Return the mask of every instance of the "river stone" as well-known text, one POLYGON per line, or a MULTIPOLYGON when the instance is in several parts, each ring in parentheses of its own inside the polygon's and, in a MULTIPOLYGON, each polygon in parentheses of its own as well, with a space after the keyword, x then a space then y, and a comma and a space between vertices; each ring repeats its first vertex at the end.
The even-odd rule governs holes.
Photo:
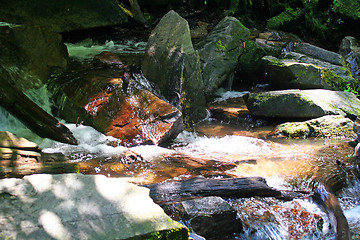
POLYGON ((316 88, 320 88, 334 90, 345 90, 349 88, 349 84, 355 88, 359 85, 358 81, 352 77, 350 70, 344 67, 319 60, 300 53, 292 52, 288 52, 282 55, 280 59, 270 56, 263 57, 262 59, 265 64, 265 69, 270 82, 272 86, 279 89, 290 88, 311 89, 316 88))
MULTIPOLYGON (((67 53, 66 46, 62 43, 62 39, 61 35, 50 31, 45 28, 36 26, 32 27, 24 25, 19 25, 4 23, 0 23, 0 47, 2 50, 0 57, 0 64, 13 78, 2 79, 3 74, 0 74, 0 82, 7 81, 21 90, 41 87, 48 79, 50 75, 56 71, 64 71, 67 65, 67 53)), ((0 11, 4 10, 2 6, 0 11)))
POLYGON ((7 239, 109 239, 151 239, 155 236, 159 239, 188 239, 188 231, 184 226, 168 217, 160 207, 154 203, 150 197, 148 189, 131 184, 120 178, 108 178, 102 175, 61 174, 57 175, 43 174, 37 174, 18 179, 13 178, 0 180, 0 238, 7 239))
POLYGON ((307 90, 299 90, 294 89, 290 90, 271 91, 260 93, 250 93, 246 98, 246 104, 249 110, 252 114, 257 116, 285 118, 315 118, 327 115, 340 115, 354 119, 360 114, 360 101, 353 93, 340 91, 334 91, 321 89, 307 90))
POLYGON ((154 95, 151 91, 145 88, 143 84, 132 75, 124 69, 118 69, 115 71, 109 67, 105 69, 95 69, 71 73, 53 80, 49 86, 53 93, 53 100, 56 104, 56 115, 69 122, 76 123, 83 123, 92 127, 106 135, 118 138, 120 143, 125 146, 132 146, 142 144, 150 144, 161 145, 176 137, 183 129, 183 121, 181 112, 176 108, 167 102, 154 95))
POLYGON ((205 88, 206 94, 211 95, 221 84, 227 80, 231 83, 233 76, 233 72, 238 62, 238 58, 244 51, 245 45, 250 35, 250 32, 240 21, 233 17, 224 17, 215 27, 212 31, 195 46, 199 53, 201 63, 201 67, 205 88))
POLYGON ((118 5, 116 1, 108 0, 104 0, 100 1, 96 0, 76 0, 78 1, 66 0, 59 1, 53 0, 38 0, 34 1, 19 0, 15 1, 3 1, 0 10, 0 21, 22 24, 44 26, 55 32, 67 32, 84 29, 117 25, 126 22, 127 18, 125 14, 118 5))
POLYGON ((353 128, 354 123, 349 119, 339 115, 328 115, 322 117, 310 120, 303 122, 290 122, 284 123, 279 125, 275 128, 274 135, 282 135, 291 138, 307 138, 311 137, 320 138, 343 138, 350 139, 354 138, 355 134, 353 128))
POLYGON ((224 200, 220 197, 211 196, 195 199, 182 201, 177 203, 173 203, 164 207, 167 211, 172 213, 175 219, 181 220, 189 224, 189 228, 193 229, 195 233, 205 237, 207 239, 217 239, 220 237, 235 235, 243 232, 243 228, 241 220, 237 216, 237 212, 224 200))
POLYGON ((190 126, 194 123, 206 117, 206 105, 203 82, 201 74, 199 58, 198 52, 194 50, 191 40, 189 26, 186 20, 178 15, 175 11, 171 10, 162 18, 157 26, 152 32, 147 43, 146 52, 142 64, 142 71, 145 77, 158 85, 162 94, 168 99, 170 103, 182 111, 184 118, 185 126, 190 126))

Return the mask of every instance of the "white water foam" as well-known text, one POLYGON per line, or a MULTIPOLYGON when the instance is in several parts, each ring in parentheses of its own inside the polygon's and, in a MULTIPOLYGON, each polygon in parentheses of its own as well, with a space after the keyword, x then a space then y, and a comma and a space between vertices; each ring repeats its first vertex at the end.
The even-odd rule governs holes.
POLYGON ((220 97, 217 98, 213 101, 216 102, 220 102, 225 101, 229 99, 242 97, 250 92, 246 91, 240 92, 236 91, 228 91, 220 93, 220 97))
POLYGON ((87 39, 80 42, 74 44, 70 43, 65 43, 68 49, 69 57, 76 59, 80 61, 88 61, 92 60, 95 55, 99 54, 104 51, 109 51, 115 53, 130 53, 134 54, 139 53, 144 53, 147 42, 136 42, 128 40, 128 41, 121 43, 117 43, 111 40, 107 40, 104 44, 95 44, 91 39, 87 39))
POLYGON ((113 142, 119 141, 113 137, 107 136, 97 131, 92 127, 80 125, 76 127, 76 124, 65 124, 73 134, 78 141, 79 145, 71 145, 58 142, 48 139, 44 140, 40 145, 44 152, 49 153, 62 153, 68 156, 78 154, 79 156, 79 160, 87 160, 83 158, 88 155, 88 158, 100 155, 103 156, 113 156, 120 155, 128 149, 128 148, 122 146, 114 147, 107 144, 113 142))
POLYGON ((184 146, 180 147, 174 148, 179 151, 186 152, 194 154, 198 153, 201 154, 213 153, 224 154, 245 154, 249 155, 254 156, 260 155, 266 152, 270 152, 271 150, 270 144, 267 143, 263 140, 255 138, 243 136, 236 136, 212 137, 200 137, 193 133, 188 132, 184 131, 175 140, 176 143, 184 146))

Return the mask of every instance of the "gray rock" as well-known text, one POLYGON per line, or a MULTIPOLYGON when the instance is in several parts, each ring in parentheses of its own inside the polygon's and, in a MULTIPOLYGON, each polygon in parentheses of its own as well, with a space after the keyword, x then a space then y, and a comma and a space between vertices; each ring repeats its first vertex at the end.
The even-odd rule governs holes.
POLYGON ((342 66, 343 64, 342 56, 340 54, 326 50, 308 43, 298 43, 294 44, 294 51, 300 53, 308 55, 330 63, 342 66))
POLYGON ((257 116, 274 117, 301 118, 314 118, 326 115, 340 115, 355 119, 360 112, 360 101, 353 93, 340 91, 335 91, 319 89, 315 89, 313 90, 294 90, 272 91, 261 93, 251 93, 246 98, 246 104, 251 113, 257 116))
POLYGON ((117 4, 116 1, 108 0, 99 1, 95 0, 77 0, 76 2, 69 0, 58 1, 54 0, 39 0, 30 2, 25 0, 20 0, 18 1, 9 1, 3 2, 0 11, 0 21, 22 24, 44 26, 55 32, 67 32, 76 30, 93 28, 97 27, 112 26, 126 22, 127 18, 125 14, 117 4))
POLYGON ((232 74, 238 62, 238 58, 243 51, 250 34, 249 30, 238 20, 233 17, 226 17, 218 23, 212 31, 194 47, 198 49, 201 63, 202 74, 204 82, 206 94, 211 94, 225 81, 233 77, 232 74))
MULTIPOLYGON (((0 64, 11 77, 12 78, 2 79, 3 72, 0 76, 0 81, 8 81, 13 85, 22 90, 41 87, 48 79, 52 73, 65 70, 67 63, 67 53, 66 46, 62 43, 62 39, 61 35, 50 31, 45 28, 36 26, 32 27, 24 25, 19 25, 3 23, 0 23, 0 47, 2 50, 0 57, 0 64)), ((0 69, 0 73, 4 70, 0 69)))
POLYGON ((179 16, 176 12, 172 10, 165 15, 150 35, 146 49, 146 53, 142 63, 142 70, 145 77, 159 86, 161 92, 173 105, 181 110, 184 116, 184 122, 187 127, 200 120, 206 116, 206 106, 203 81, 202 79, 198 52, 194 50, 191 40, 189 26, 186 20, 179 16))
POLYGON ((129 183, 119 178, 107 178, 101 175, 94 176, 77 174, 70 174, 54 175, 43 174, 27 176, 22 179, 6 179, 0 180, 0 238, 7 239, 138 239, 150 239, 152 235, 164 239, 188 239, 188 231, 185 227, 169 218, 158 205, 154 204, 149 195, 149 190, 129 183))
POLYGON ((322 117, 303 122, 289 122, 278 125, 275 129, 275 135, 283 135, 287 137, 294 138, 307 138, 311 137, 320 138, 341 138, 352 139, 355 135, 353 128, 353 122, 349 119, 339 115, 328 115, 322 117))
POLYGON ((289 52, 282 54, 280 59, 270 56, 266 56, 262 58, 265 64, 265 69, 268 74, 268 77, 273 87, 282 89, 287 88, 297 88, 304 89, 321 88, 333 90, 344 90, 348 89, 350 85, 353 86, 358 86, 358 81, 351 76, 351 72, 345 67, 344 67, 319 60, 300 53, 292 52, 289 52))

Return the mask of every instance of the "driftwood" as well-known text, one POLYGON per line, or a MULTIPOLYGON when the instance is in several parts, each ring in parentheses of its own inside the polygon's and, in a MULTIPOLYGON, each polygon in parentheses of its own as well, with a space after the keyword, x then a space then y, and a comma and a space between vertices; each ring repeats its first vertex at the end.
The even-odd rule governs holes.
MULTIPOLYGON (((5 79, 11 76, 4 76, 0 85, 0 105, 21 121, 30 129, 41 137, 45 138, 49 138, 60 142, 72 144, 77 144, 77 140, 76 140, 69 129, 61 123, 55 118, 46 112, 41 108, 33 102, 24 94, 14 86, 8 83, 5 79)), ((8 75, 6 71, 0 68, 0 73, 4 75, 8 75)))
POLYGON ((281 192, 268 186, 264 178, 258 177, 248 177, 246 178, 206 179, 207 178, 195 178, 187 180, 175 182, 169 182, 145 185, 144 186, 150 189, 150 197, 157 203, 173 202, 196 197, 212 196, 229 197, 235 197, 237 198, 259 196, 264 197, 281 197, 281 192))

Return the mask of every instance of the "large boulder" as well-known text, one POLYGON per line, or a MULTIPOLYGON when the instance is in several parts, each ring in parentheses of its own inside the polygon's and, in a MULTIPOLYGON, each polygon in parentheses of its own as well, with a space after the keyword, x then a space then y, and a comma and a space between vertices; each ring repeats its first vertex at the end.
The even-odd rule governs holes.
POLYGON ((22 0, 18 1, 3 1, 0 10, 0 21, 21 24, 44 26, 55 32, 67 32, 77 30, 116 25, 126 22, 127 18, 125 14, 118 5, 116 1, 108 0, 104 0, 100 1, 96 0, 79 0, 75 2, 70 0, 57 1, 53 0, 41 0, 31 1, 22 0))
MULTIPOLYGON (((46 82, 52 73, 65 70, 67 63, 67 53, 66 46, 63 44, 61 35, 47 30, 45 28, 36 26, 34 27, 4 23, 0 23, 0 47, 2 50, 0 57, 0 65, 13 77, 6 79, 10 81, 11 84, 22 90, 32 88, 39 88, 46 82)), ((3 80, 4 76, 0 73, 0 78, 1 82, 7 80, 3 80)), ((4 10, 2 7, 0 11, 4 10)))
POLYGON ((179 223, 168 217, 160 207, 153 202, 149 195, 149 190, 129 183, 119 178, 108 178, 101 175, 61 174, 57 175, 41 174, 28 176, 21 179, 12 178, 0 180, 0 238, 9 239, 156 239, 188 239, 188 229, 179 223))
POLYGON ((317 89, 315 90, 294 90, 272 91, 260 93, 252 93, 246 96, 246 104, 249 110, 252 114, 257 116, 291 118, 315 118, 327 115, 340 115, 355 119, 360 113, 360 101, 354 94, 349 92, 325 90, 321 89, 317 89))
POLYGON ((191 40, 189 26, 186 20, 181 17, 174 11, 169 11, 162 19, 150 35, 146 49, 146 53, 142 63, 142 70, 145 77, 151 81, 157 84, 161 92, 171 103, 182 111, 184 118, 184 122, 187 127, 200 120, 206 116, 206 105, 203 82, 201 74, 199 58, 198 52, 194 50, 191 40))
POLYGON ((113 137, 120 139, 123 145, 130 146, 140 144, 162 144, 175 137, 183 130, 183 122, 181 112, 172 105, 156 96, 139 81, 131 77, 129 73, 119 69, 115 70, 110 68, 108 69, 97 69, 71 73, 54 80, 49 87, 54 94, 53 99, 57 106, 56 115, 64 119, 68 122, 78 123, 82 122, 93 127, 99 131, 113 137))
POLYGON ((240 21, 233 17, 226 17, 220 21, 210 33, 198 43, 195 45, 200 57, 202 74, 204 82, 206 94, 211 95, 221 84, 227 80, 231 83, 233 76, 233 72, 238 62, 238 58, 244 51, 245 46, 250 34, 250 32, 240 21))
POLYGON ((280 135, 285 136, 291 138, 307 138, 311 137, 318 138, 341 138, 352 139, 355 135, 353 128, 354 122, 348 118, 338 115, 327 115, 322 117, 302 122, 290 122, 284 123, 279 125, 275 128, 274 135, 280 135))
POLYGON ((279 89, 294 88, 307 89, 320 88, 334 90, 347 90, 351 89, 356 90, 358 85, 358 80, 352 77, 350 70, 346 67, 334 64, 314 58, 308 56, 297 52, 287 52, 281 55, 281 58, 277 58, 270 56, 266 56, 262 58, 264 62, 268 79, 273 87, 279 89))

